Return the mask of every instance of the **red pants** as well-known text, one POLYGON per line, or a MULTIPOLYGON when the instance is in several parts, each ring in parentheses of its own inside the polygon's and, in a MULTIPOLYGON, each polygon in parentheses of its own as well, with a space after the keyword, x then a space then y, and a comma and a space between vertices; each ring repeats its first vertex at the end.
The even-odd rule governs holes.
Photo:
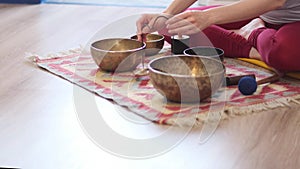
MULTIPOLYGON (((285 24, 280 26, 267 23, 265 28, 260 28, 253 31, 250 36, 248 40, 230 30, 239 29, 251 21, 252 19, 248 20, 220 25, 213 25, 207 28, 201 32, 190 36, 190 46, 214 46, 223 49, 226 57, 249 57, 249 52, 252 47, 256 48, 261 55, 264 62, 270 66, 278 70, 283 71, 300 71, 300 55, 298 52, 298 47, 300 51, 300 21, 292 23, 285 24)), ((190 9, 197 10, 202 10, 214 7, 216 6, 205 6, 201 7, 192 8, 190 9)), ((165 30, 159 33, 167 34, 165 30)), ((170 43, 170 38, 165 39, 170 43)))

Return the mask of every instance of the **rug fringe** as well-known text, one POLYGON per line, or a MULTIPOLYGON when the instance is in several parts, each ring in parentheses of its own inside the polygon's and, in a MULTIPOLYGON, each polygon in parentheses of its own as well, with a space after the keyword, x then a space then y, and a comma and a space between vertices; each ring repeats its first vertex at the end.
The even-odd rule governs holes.
POLYGON ((242 115, 252 114, 260 111, 264 111, 281 107, 291 106, 292 102, 300 105, 300 95, 297 95, 297 96, 285 98, 276 99, 276 100, 264 103, 261 103, 248 106, 246 108, 234 107, 230 107, 225 109, 225 110, 213 112, 208 112, 210 113, 210 117, 208 117, 208 113, 200 113, 196 115, 189 116, 187 117, 173 118, 166 120, 166 123, 170 125, 175 125, 181 127, 203 127, 204 124, 215 123, 215 122, 230 118, 230 117, 234 117, 242 115))
POLYGON ((231 107, 226 110, 226 113, 230 116, 236 116, 241 115, 250 114, 261 111, 265 111, 271 109, 273 109, 281 107, 291 106, 290 103, 293 102, 300 105, 300 100, 299 102, 300 97, 299 94, 298 96, 283 98, 278 99, 271 101, 263 103, 255 104, 245 107, 231 107))
POLYGON ((26 52, 24 58, 29 61, 34 62, 36 62, 40 60, 55 59, 64 57, 74 54, 79 54, 83 51, 83 47, 81 46, 79 47, 78 47, 63 51, 56 53, 51 53, 44 56, 41 56, 35 53, 26 52))
POLYGON ((225 111, 221 110, 219 111, 204 113, 200 113, 186 117, 181 117, 168 119, 166 122, 167 124, 171 125, 175 125, 181 127, 202 127, 205 123, 210 124, 214 124, 220 122, 220 121, 228 118, 228 115, 223 112, 225 111))

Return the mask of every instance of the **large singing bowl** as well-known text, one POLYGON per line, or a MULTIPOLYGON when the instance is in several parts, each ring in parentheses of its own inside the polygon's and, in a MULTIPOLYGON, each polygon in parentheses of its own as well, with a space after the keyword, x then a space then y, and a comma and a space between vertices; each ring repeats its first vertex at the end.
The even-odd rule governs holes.
MULTIPOLYGON (((158 54, 160 52, 164 45, 164 36, 159 34, 154 34, 154 33, 152 34, 147 34, 143 35, 145 36, 143 40, 146 44, 145 53, 146 56, 150 56, 158 54)), ((130 38, 132 39, 137 39, 137 35, 135 35, 130 38)))
POLYGON ((148 66, 150 79, 155 89, 161 94, 166 97, 169 101, 178 102, 199 102, 212 96, 222 85, 224 81, 225 75, 225 68, 222 62, 211 58, 200 56, 172 55, 174 56, 168 56, 157 58, 151 61, 148 66))
POLYGON ((116 71, 121 72, 134 70, 137 66, 137 65, 141 63, 141 60, 144 54, 143 48, 144 49, 146 45, 147 44, 132 39, 113 38, 109 39, 103 39, 95 42, 91 44, 90 50, 94 61, 98 65, 101 70, 110 71, 116 71))

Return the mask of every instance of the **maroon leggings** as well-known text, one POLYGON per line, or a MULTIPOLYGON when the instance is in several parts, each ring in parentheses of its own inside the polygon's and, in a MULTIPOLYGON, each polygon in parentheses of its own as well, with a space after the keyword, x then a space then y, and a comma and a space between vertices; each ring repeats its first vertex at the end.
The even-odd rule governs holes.
MULTIPOLYGON (((252 47, 256 48, 261 55, 264 62, 270 66, 278 70, 283 71, 300 71, 300 55, 298 52, 298 47, 300 50, 300 22, 290 23, 278 26, 267 23, 265 23, 266 27, 257 29, 252 32, 247 41, 244 37, 231 31, 235 29, 239 29, 251 21, 252 19, 242 21, 227 24, 217 25, 213 25, 207 28, 201 32, 191 35, 190 40, 190 46, 214 46, 223 49, 226 57, 249 57, 249 52, 252 47)), ((190 8, 196 10, 203 10, 217 6, 204 6, 202 7, 190 8)), ((159 32, 167 36, 167 30, 163 30, 159 32)), ((166 39, 170 44, 170 38, 168 37, 166 39)))

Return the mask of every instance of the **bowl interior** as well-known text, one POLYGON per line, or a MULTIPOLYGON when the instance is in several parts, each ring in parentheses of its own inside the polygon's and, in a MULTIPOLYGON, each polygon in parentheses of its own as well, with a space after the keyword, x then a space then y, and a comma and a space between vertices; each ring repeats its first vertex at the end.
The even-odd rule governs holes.
POLYGON ((222 49, 214 47, 191 47, 193 48, 189 48, 184 51, 184 54, 189 55, 197 55, 204 56, 215 57, 213 56, 220 58, 222 61, 224 56, 224 51, 222 49))
MULTIPOLYGON (((164 36, 163 35, 155 34, 146 34, 146 36, 144 40, 147 42, 156 42, 164 40, 164 36)), ((134 39, 137 39, 137 35, 135 35, 130 38, 134 39)))
POLYGON ((180 56, 171 56, 163 57, 156 59, 152 60, 149 64, 149 69, 156 73, 174 76, 183 77, 198 77, 209 76, 213 74, 219 73, 224 71, 224 67, 222 63, 221 62, 214 59, 204 57, 194 56, 187 56, 184 55, 180 56))
POLYGON ((122 52, 138 50, 144 47, 144 44, 141 42, 135 40, 129 39, 102 39, 104 40, 100 40, 93 43, 92 46, 94 48, 97 50, 106 51, 118 52, 122 52))

